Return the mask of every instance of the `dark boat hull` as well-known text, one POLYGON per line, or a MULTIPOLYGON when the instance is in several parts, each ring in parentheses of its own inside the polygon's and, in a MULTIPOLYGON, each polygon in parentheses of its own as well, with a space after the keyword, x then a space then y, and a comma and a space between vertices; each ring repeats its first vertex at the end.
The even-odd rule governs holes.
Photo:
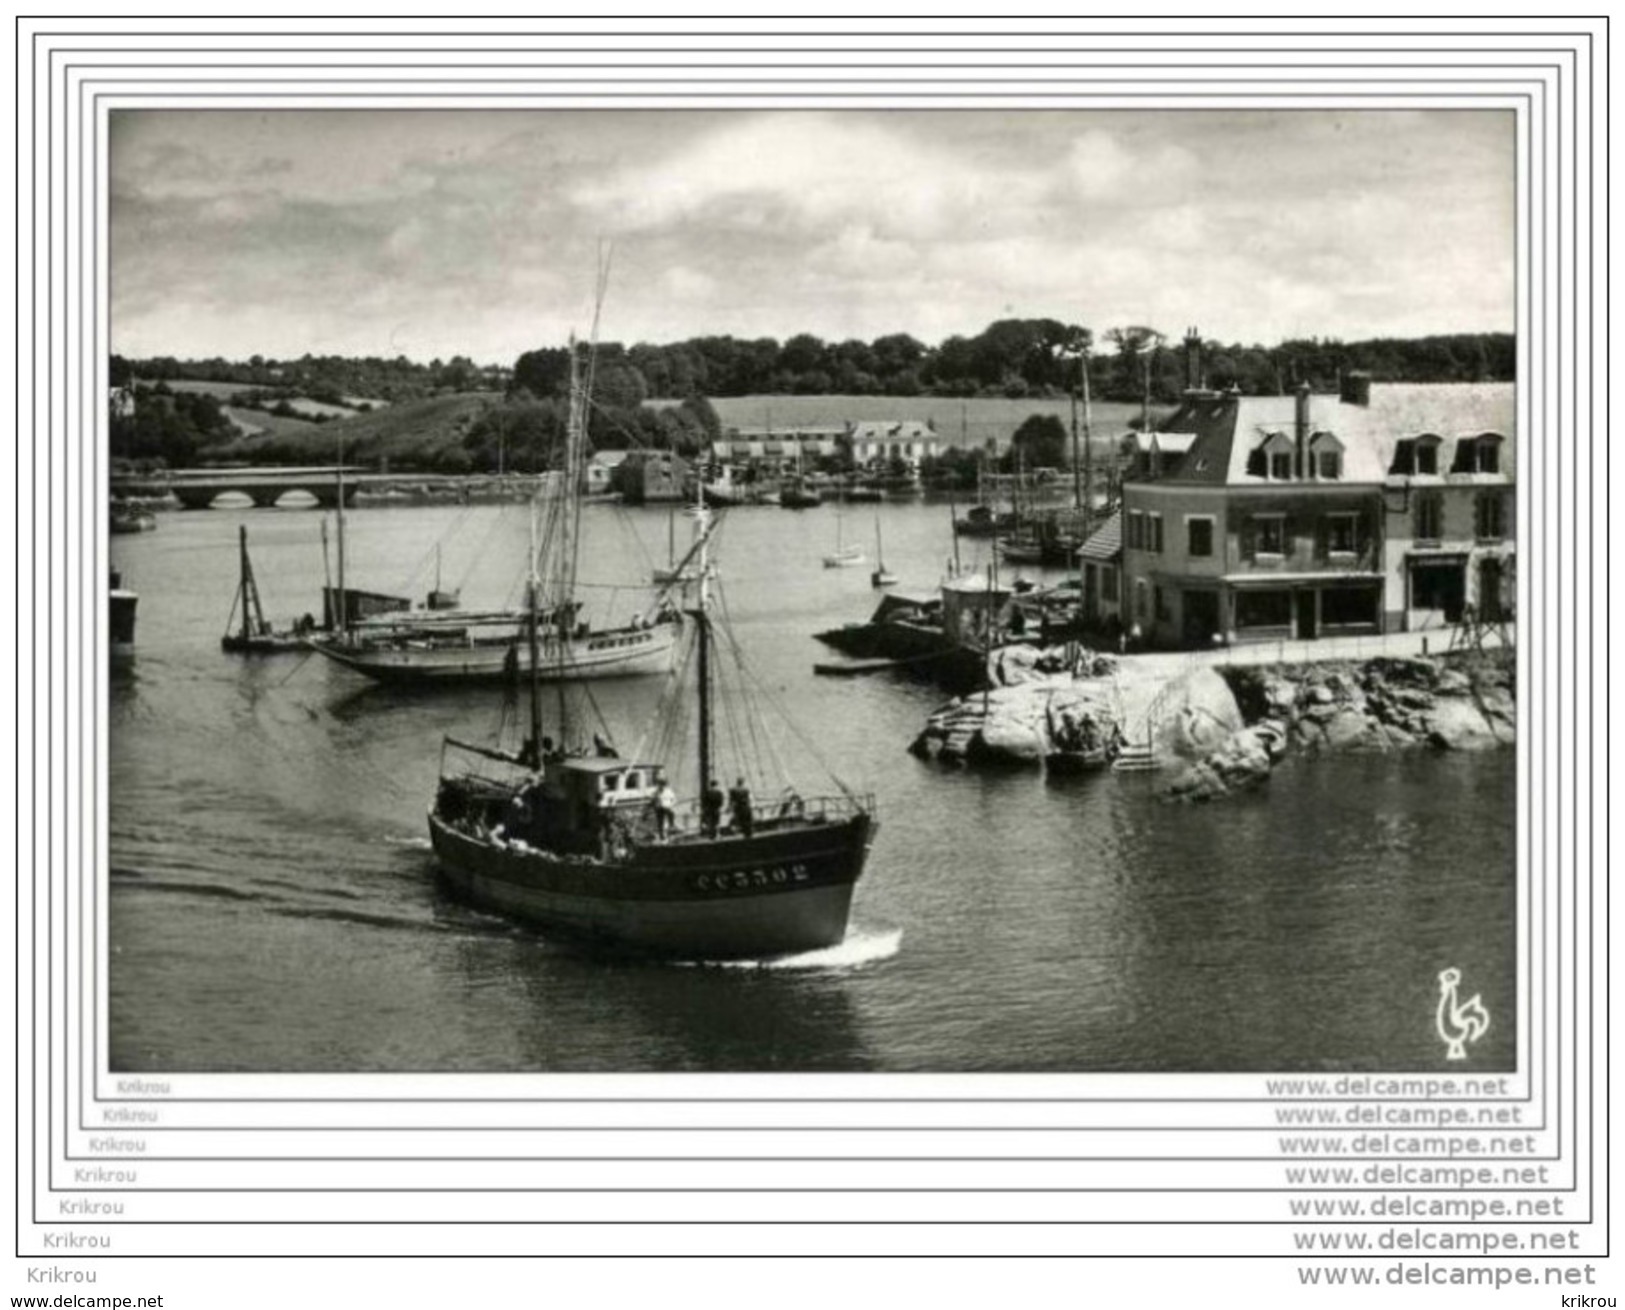
POLYGON ((737 836, 640 846, 618 861, 556 854, 471 834, 431 813, 430 834, 445 883, 470 903, 570 937, 617 949, 691 959, 748 959, 806 952, 837 945, 844 939, 853 892, 876 826, 866 814, 832 823, 795 822, 746 838, 737 836))

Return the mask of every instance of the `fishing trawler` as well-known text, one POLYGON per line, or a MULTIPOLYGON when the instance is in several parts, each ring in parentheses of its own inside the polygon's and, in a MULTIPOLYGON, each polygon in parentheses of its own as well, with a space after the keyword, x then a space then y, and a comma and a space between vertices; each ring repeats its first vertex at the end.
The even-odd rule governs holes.
MULTIPOLYGON (((711 605, 714 572, 709 549, 717 520, 702 501, 691 510, 695 538, 680 567, 694 571, 682 656, 657 721, 644 739, 666 748, 617 753, 606 730, 580 742, 583 714, 560 695, 555 718, 544 723, 541 684, 548 659, 563 652, 543 645, 543 630, 555 601, 545 596, 535 535, 531 552, 528 725, 518 750, 446 739, 437 795, 428 819, 431 841, 446 885, 474 904, 598 946, 691 959, 763 958, 830 947, 844 940, 852 897, 876 829, 873 800, 836 783, 837 795, 808 796, 788 785, 774 791, 760 762, 744 759, 737 731, 726 769, 717 744, 719 712, 754 722, 760 708, 748 703, 748 681, 736 700, 717 694, 721 666, 737 662, 738 648, 718 626, 711 605), (690 692, 697 707, 693 750, 680 740, 690 692), (725 802, 717 778, 737 779, 725 802)), ((569 591, 576 528, 568 515, 549 539, 552 587, 569 591)), ((579 442, 586 401, 572 347, 571 416, 567 442, 579 442)))

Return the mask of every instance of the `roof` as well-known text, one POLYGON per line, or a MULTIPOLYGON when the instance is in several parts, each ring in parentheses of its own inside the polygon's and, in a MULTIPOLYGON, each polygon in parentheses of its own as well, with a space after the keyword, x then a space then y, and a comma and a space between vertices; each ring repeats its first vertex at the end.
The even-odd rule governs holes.
MULTIPOLYGON (((1515 389, 1512 383, 1371 385, 1369 405, 1350 404, 1333 395, 1309 396, 1309 434, 1330 433, 1343 448, 1344 465, 1340 482, 1382 483, 1392 466, 1397 443, 1427 433, 1442 437, 1441 467, 1454 467, 1457 445, 1488 433, 1504 437, 1501 467, 1506 478, 1513 474, 1516 428, 1515 389)), ((1168 475, 1171 480, 1223 485, 1263 485, 1266 479, 1248 473, 1248 456, 1277 433, 1295 441, 1297 399, 1293 395, 1258 397, 1224 393, 1188 393, 1179 409, 1158 429, 1135 443, 1146 450, 1154 440, 1164 453, 1175 447, 1171 438, 1191 436, 1184 459, 1168 475)))
POLYGON ((1079 558, 1106 561, 1114 561, 1120 557, 1122 548, 1122 514, 1120 510, 1114 512, 1098 530, 1092 534, 1078 551, 1079 558))
POLYGON ((855 421, 850 426, 850 436, 857 440, 891 440, 895 439, 912 440, 936 438, 938 434, 925 422, 918 420, 898 420, 894 421, 855 421))
POLYGON ((598 466, 612 468, 622 464, 631 452, 627 450, 602 450, 594 453, 589 462, 598 466))

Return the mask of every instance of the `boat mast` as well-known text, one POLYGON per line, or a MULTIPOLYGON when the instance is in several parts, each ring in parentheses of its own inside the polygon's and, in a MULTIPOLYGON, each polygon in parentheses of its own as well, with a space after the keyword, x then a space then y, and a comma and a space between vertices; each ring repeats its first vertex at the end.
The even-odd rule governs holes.
POLYGON ((530 719, 529 758, 526 762, 538 770, 542 767, 542 723, 540 669, 540 617, 538 557, 537 506, 541 483, 533 488, 530 507, 530 541, 528 586, 529 600, 528 648, 530 671, 529 715, 530 719))
POLYGON ((1084 474, 1083 520, 1085 540, 1090 535, 1092 528, 1093 498, 1092 477, 1091 414, 1090 386, 1088 368, 1088 352, 1086 348, 1081 357, 1082 423, 1084 474))
POLYGON ((696 621, 698 652, 698 693, 699 705, 698 738, 699 789, 702 793, 712 778, 712 731, 710 661, 710 626, 709 615, 711 568, 709 554, 710 512, 701 497, 692 512, 695 518, 698 553, 696 588, 696 608, 691 612, 696 621))
POLYGON ((240 595, 242 607, 242 638, 246 642, 252 634, 265 630, 262 610, 247 550, 247 534, 246 525, 240 525, 240 595))
POLYGON ((341 432, 338 439, 337 497, 337 566, 338 582, 337 613, 334 624, 342 640, 348 633, 348 605, 346 592, 345 557, 345 534, 344 503, 345 499, 343 455, 343 437, 341 432))

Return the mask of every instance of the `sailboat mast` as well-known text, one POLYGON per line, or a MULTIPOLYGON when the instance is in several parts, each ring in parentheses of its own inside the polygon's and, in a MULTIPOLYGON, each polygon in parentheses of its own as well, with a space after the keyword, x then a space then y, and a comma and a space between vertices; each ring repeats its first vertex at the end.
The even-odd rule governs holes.
POLYGON ((246 644, 251 634, 249 607, 249 564, 246 541, 247 536, 246 525, 240 525, 239 531, 240 551, 240 573, 239 594, 242 610, 241 637, 246 644))
POLYGON ((337 614, 335 618, 335 625, 341 637, 348 634, 348 604, 346 590, 344 501, 345 503, 343 438, 341 433, 338 446, 337 493, 337 614))
POLYGON ((1088 370, 1088 351, 1083 354, 1082 375, 1082 425, 1084 472, 1084 496, 1083 513, 1085 536, 1089 535, 1092 528, 1093 498, 1092 477, 1091 420, 1090 384, 1088 370))
POLYGON ((540 484, 533 489, 530 508, 530 542, 528 587, 529 601, 528 648, 530 672, 529 706, 531 763, 537 768, 542 767, 542 739, 540 633, 540 585, 538 566, 537 499, 540 493, 540 484))
POLYGON ((698 650, 698 698, 699 702, 698 737, 699 789, 703 792, 712 778, 712 733, 710 655, 711 634, 709 612, 711 569, 709 553, 710 513, 702 497, 694 510, 699 551, 697 566, 696 605, 693 615, 696 621, 698 650))

